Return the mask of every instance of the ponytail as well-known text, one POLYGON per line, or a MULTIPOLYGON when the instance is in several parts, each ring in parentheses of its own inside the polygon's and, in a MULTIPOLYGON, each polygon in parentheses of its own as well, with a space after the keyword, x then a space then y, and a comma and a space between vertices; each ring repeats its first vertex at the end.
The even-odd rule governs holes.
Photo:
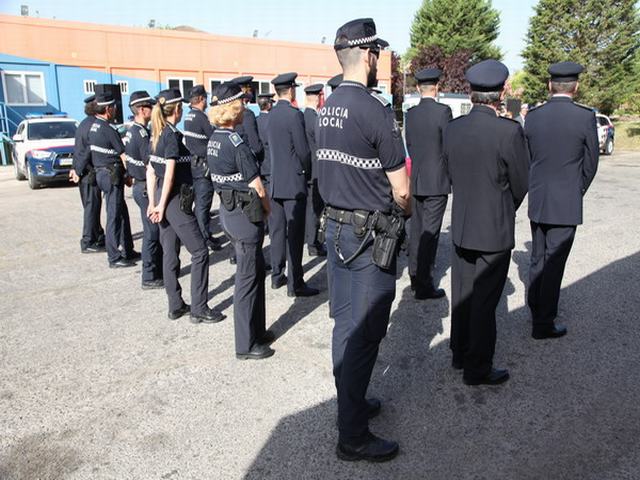
POLYGON ((160 136, 166 124, 165 116, 163 110, 163 108, 158 101, 153 107, 151 117, 151 127, 152 131, 151 138, 151 151, 155 153, 160 136))

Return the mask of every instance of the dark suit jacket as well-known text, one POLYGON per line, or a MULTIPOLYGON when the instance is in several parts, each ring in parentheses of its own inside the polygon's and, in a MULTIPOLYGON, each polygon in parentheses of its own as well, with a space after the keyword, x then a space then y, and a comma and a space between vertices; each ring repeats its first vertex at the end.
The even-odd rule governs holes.
POLYGON ((260 173, 262 177, 270 178, 271 172, 271 164, 270 157, 267 134, 268 122, 269 116, 268 112, 261 111, 256 119, 257 129, 260 140, 263 146, 263 154, 261 158, 257 157, 258 162, 260 166, 260 173))
POLYGON ((310 177, 313 179, 317 179, 318 175, 317 168, 317 144, 316 142, 315 133, 318 115, 314 109, 306 108, 304 112, 305 131, 307 140, 311 154, 311 173, 310 177))
POLYGON ((306 137, 303 113, 286 100, 280 100, 273 107, 269 114, 267 134, 271 160, 271 197, 279 199, 292 199, 306 196, 307 192, 306 172, 310 170, 311 155, 306 137))
POLYGON ((449 106, 438 103, 432 98, 423 98, 419 104, 409 110, 406 115, 406 142, 411 162, 411 191, 414 196, 448 195, 451 190, 449 177, 442 156, 442 142, 444 131, 448 123, 453 117, 449 106))
POLYGON ((237 126, 235 130, 242 138, 245 143, 249 146, 253 153, 257 158, 261 159, 263 152, 263 146, 260 140, 258 132, 255 114, 249 108, 245 108, 242 123, 237 126))
POLYGON ((533 222, 560 225, 577 225, 583 223, 583 197, 596 174, 599 155, 599 145, 595 115, 591 109, 576 104, 568 97, 553 97, 545 104, 530 111, 526 118, 525 131, 531 154, 529 206, 529 217, 533 222))
POLYGON ((455 119, 448 124, 444 138, 444 156, 452 184, 453 197, 452 210, 452 231, 453 243, 459 247, 486 252, 496 252, 511 249, 515 246, 515 213, 527 193, 529 156, 522 128, 516 121, 498 117, 490 107, 476 105, 468 115, 455 119))

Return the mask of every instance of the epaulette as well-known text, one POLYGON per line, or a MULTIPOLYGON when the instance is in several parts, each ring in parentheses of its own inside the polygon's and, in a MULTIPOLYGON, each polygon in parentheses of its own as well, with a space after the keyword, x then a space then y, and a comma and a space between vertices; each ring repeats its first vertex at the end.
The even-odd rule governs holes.
POLYGON ((542 103, 540 104, 535 106, 529 107, 528 111, 527 109, 527 114, 531 113, 531 112, 536 110, 545 105, 547 103, 542 103))
POLYGON ((377 100, 385 107, 389 106, 390 104, 390 102, 383 96, 379 94, 374 91, 369 91, 370 95, 377 100))
POLYGON ((575 105, 582 108, 587 110, 593 113, 596 113, 596 109, 592 107, 582 104, 575 102, 574 101, 574 105, 575 105))
POLYGON ((172 124, 168 122, 165 124, 174 132, 178 132, 178 129, 172 124))
POLYGON ((142 138, 143 136, 143 138, 148 136, 148 132, 147 131, 145 128, 139 128, 139 133, 142 138))
POLYGON ((238 133, 234 132, 229 135, 229 138, 234 147, 238 147, 239 145, 243 143, 243 141, 241 137, 238 133))

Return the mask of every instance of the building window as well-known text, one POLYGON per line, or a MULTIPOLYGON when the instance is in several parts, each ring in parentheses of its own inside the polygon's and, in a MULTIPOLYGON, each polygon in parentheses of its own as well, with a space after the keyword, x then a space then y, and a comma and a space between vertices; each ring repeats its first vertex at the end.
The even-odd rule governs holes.
POLYGON ((189 91, 194 85, 195 80, 192 78, 168 78, 167 80, 168 88, 175 88, 179 89, 183 97, 187 96, 189 91))
POLYGON ((94 94, 95 90, 96 80, 84 80, 83 83, 84 90, 84 94, 87 95, 94 94))
POLYGON ((3 88, 7 105, 20 106, 25 106, 34 105, 43 106, 47 104, 45 92, 44 75, 39 72, 26 72, 4 71, 2 75, 3 88))
POLYGON ((222 84, 225 81, 223 80, 217 80, 211 79, 210 82, 210 87, 209 94, 212 95, 215 88, 222 84))
POLYGON ((120 87, 120 91, 122 95, 128 95, 129 93, 128 85, 128 81, 116 81, 117 85, 120 87))

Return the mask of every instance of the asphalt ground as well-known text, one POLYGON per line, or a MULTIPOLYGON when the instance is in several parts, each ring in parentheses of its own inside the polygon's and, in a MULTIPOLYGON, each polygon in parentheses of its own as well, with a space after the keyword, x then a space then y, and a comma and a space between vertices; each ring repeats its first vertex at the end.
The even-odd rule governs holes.
MULTIPOLYGON (((371 381, 370 392, 384 401, 381 415, 370 423, 372 431, 400 442, 401 454, 387 464, 344 463, 335 458, 336 406, 330 351, 332 322, 328 316, 325 264, 304 256, 307 282, 323 291, 319 297, 291 300, 284 289, 272 291, 267 283, 267 322, 278 335, 275 357, 259 362, 234 359, 232 292, 234 267, 228 263, 229 247, 210 257, 210 305, 222 308, 229 318, 217 325, 191 325, 187 319, 168 321, 165 291, 141 291, 140 269, 108 270, 105 254, 80 255, 81 206, 77 188, 65 187, 30 191, 25 182, 14 181, 10 167, 0 171, 0 479, 30 479, 548 479, 615 480, 640 478, 640 294, 640 153, 618 153, 601 161, 599 172, 585 200, 585 225, 579 228, 564 280, 560 308, 561 322, 569 327, 568 337, 542 342, 530 339, 530 319, 524 300, 531 236, 524 203, 518 214, 516 244, 502 302, 498 309, 498 337, 495 366, 510 368, 511 381, 500 387, 467 387, 451 367, 448 343, 450 300, 414 301, 409 288, 405 257, 389 328, 371 381)), ((450 242, 448 210, 438 256, 437 274, 445 290, 450 291, 450 242)), ((141 242, 139 211, 128 192, 128 203, 138 250, 141 242)), ((189 275, 182 278, 183 292, 189 292, 189 275)), ((188 273, 189 257, 183 255, 183 269, 188 273)))

